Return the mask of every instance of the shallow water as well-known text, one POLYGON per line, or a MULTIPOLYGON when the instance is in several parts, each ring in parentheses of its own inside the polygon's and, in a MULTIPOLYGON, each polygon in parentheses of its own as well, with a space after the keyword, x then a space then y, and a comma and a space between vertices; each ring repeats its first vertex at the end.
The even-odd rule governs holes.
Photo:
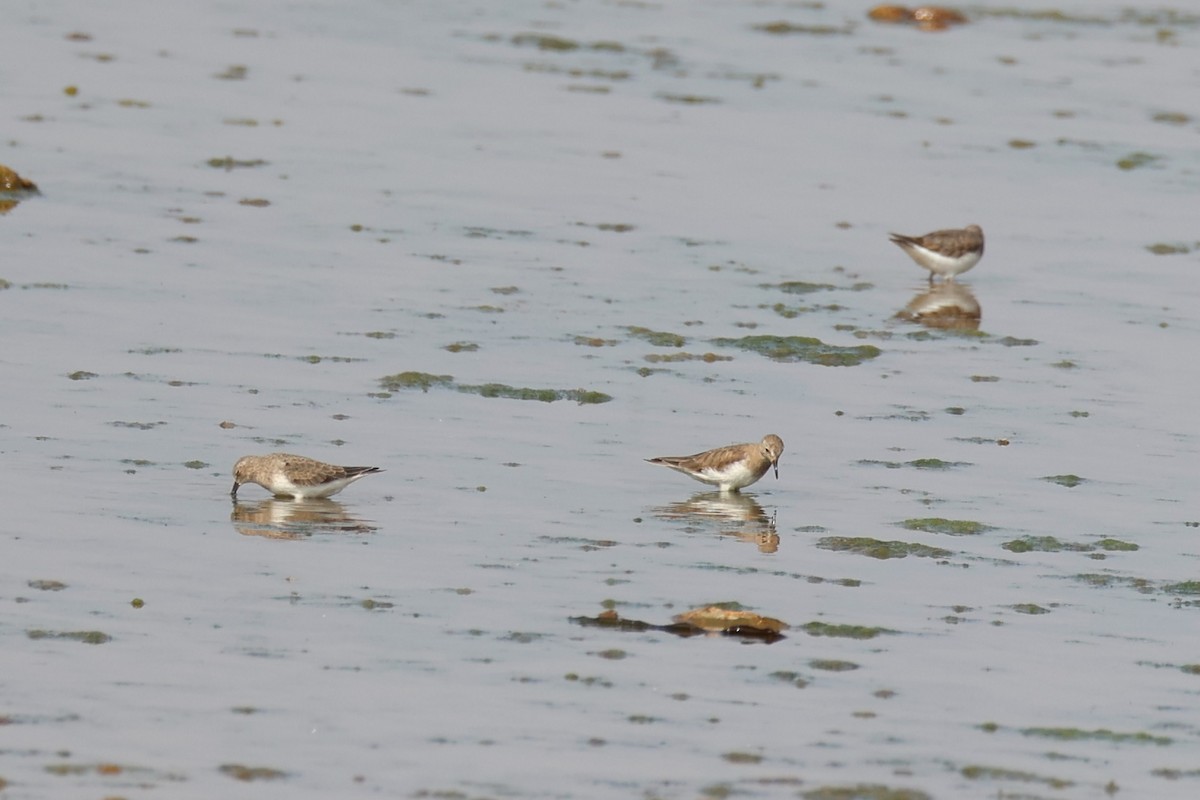
POLYGON ((120 11, 43 2, 15 14, 5 55, 9 131, 0 160, 42 188, 7 214, 0 433, 9 482, 1 545, 0 774, 4 797, 219 797, 252 780, 257 796, 693 797, 698 795, 928 797, 1194 797, 1200 782, 1194 375, 1184 355, 1197 349, 1195 49, 1200 18, 1096 3, 969 8, 970 25, 936 34, 869 22, 858 5, 700 3, 129 3, 120 11), (987 255, 961 282, 982 309, 978 331, 945 331, 893 318, 929 284, 886 236, 973 223, 988 232, 987 255), (275 450, 385 468, 327 503, 278 502, 248 485, 230 505, 231 464, 242 454, 275 450), (771 431, 787 443, 779 473, 728 499, 641 459, 758 439, 771 431), (780 642, 581 626, 605 608, 659 626, 689 608, 724 600, 792 624, 780 642), (881 351, 852 367, 776 360, 714 340, 797 336, 881 351), (409 371, 451 376, 456 385, 604 392, 606 403, 496 399, 448 386, 386 390, 380 380, 409 371), (783 36, 756 27, 780 20, 809 29, 783 36), (683 337, 680 347, 637 329, 683 337))

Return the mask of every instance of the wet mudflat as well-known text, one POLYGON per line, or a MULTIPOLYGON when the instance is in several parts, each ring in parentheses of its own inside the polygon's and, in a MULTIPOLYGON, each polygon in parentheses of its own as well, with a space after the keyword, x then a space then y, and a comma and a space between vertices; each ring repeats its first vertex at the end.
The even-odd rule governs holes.
POLYGON ((0 430, 8 488, 0 529, 0 784, 4 798, 277 796, 652 797, 1194 797, 1200 782, 1195 370, 1197 133, 1193 76, 1200 20, 1183 10, 1134 11, 1091 3, 966 9, 970 22, 936 33, 870 21, 861 7, 714 3, 129 4, 120 12, 44 2, 18 16, 7 50, 5 163, 41 188, 6 213, 0 430), (231 465, 240 455, 278 450, 383 468, 329 501, 281 502, 249 485, 230 503, 231 465), (758 439, 770 432, 787 443, 779 473, 729 497, 641 459, 758 439), (935 286, 887 237, 971 223, 988 234, 985 258, 953 286, 935 286), (716 602, 787 624, 780 637, 679 633, 675 616, 716 602))

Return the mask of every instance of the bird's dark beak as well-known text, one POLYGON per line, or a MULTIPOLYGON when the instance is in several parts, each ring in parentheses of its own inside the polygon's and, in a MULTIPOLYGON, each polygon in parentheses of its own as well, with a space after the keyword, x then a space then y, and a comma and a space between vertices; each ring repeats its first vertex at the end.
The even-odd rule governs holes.
POLYGON ((774 471, 776 479, 778 480, 778 461, 774 461, 776 462, 773 462, 774 471))
POLYGON ((232 498, 236 499, 238 490, 240 485, 236 480, 232 487, 230 494, 232 498))

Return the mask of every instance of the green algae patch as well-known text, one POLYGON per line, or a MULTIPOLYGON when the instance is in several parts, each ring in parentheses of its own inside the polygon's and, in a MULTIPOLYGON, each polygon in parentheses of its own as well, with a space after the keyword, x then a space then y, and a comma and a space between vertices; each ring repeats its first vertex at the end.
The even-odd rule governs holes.
POLYGON ((728 762, 738 764, 758 764, 763 761, 763 757, 758 754, 750 753, 739 751, 724 753, 721 757, 728 762))
MULTIPOLYGON (((150 768, 110 761, 95 762, 49 763, 42 767, 45 773, 58 777, 89 776, 93 775, 121 781, 127 786, 149 787, 161 782, 171 783, 183 780, 178 774, 166 773, 150 768)), ((0 793, 7 787, 6 782, 0 777, 0 793)), ((5 716, 3 724, 11 724, 13 720, 5 716)), ((57 755, 68 756, 72 754, 61 750, 57 755)))
POLYGON ((1041 615, 1051 613, 1049 609, 1033 603, 1022 603, 1012 605, 1011 608, 1018 613, 1030 615, 1041 615))
POLYGON ((820 291, 833 290, 839 288, 831 284, 816 283, 801 281, 788 281, 778 284, 764 284, 763 288, 777 289, 783 292, 791 294, 807 294, 820 291))
POLYGON ((239 781, 247 782, 282 779, 287 777, 287 773, 278 769, 267 767, 253 767, 240 764, 224 764, 219 767, 220 772, 239 781))
POLYGON ((961 773, 965 778, 972 780, 991 780, 1016 781, 1030 783, 1040 783, 1056 789, 1063 789, 1075 785, 1071 781, 1057 778, 1040 776, 1034 773, 1025 771, 979 765, 969 765, 962 768, 961 773))
POLYGON ((890 787, 878 784, 856 784, 852 785, 823 786, 804 791, 798 796, 805 800, 932 800, 932 796, 920 790, 890 787))
POLYGON ((1057 552, 1063 549, 1062 543, 1055 537, 1050 536, 1038 537, 1029 536, 1003 543, 1002 548, 1011 552, 1022 553, 1035 551, 1044 552, 1057 552))
POLYGON ((910 461, 907 465, 918 469, 939 470, 947 470, 961 466, 970 466, 970 464, 963 462, 950 462, 935 458, 925 458, 910 461))
POLYGON ((915 557, 946 558, 952 555, 951 551, 918 543, 895 541, 884 541, 867 537, 824 537, 818 540, 817 547, 832 551, 846 551, 879 559, 902 558, 911 555, 915 557))
POLYGON ((1093 550, 1092 546, 1079 543, 1064 542, 1053 536, 1027 536, 1006 542, 1001 545, 1003 549, 1016 553, 1035 552, 1060 552, 1064 551, 1085 552, 1093 550))
POLYGON ((563 390, 557 389, 538 389, 523 387, 514 387, 503 384, 491 383, 476 386, 466 385, 457 385, 457 391, 478 394, 483 397, 525 400, 534 400, 548 403, 560 400, 572 400, 581 405, 588 404, 600 404, 612 400, 611 396, 600 392, 580 389, 563 390))
POLYGON ((841 624, 837 625, 814 621, 799 627, 811 636, 825 636, 837 638, 846 638, 863 640, 870 639, 882 634, 894 634, 896 631, 880 627, 841 624))
POLYGON ((1107 551, 1130 552, 1140 550, 1138 545, 1134 543, 1112 538, 1105 538, 1100 540, 1096 544, 1097 548, 1107 551))
POLYGON ((691 94, 682 94, 659 92, 656 97, 667 102, 693 105, 716 104, 721 103, 720 99, 715 97, 691 94))
POLYGON ((1162 588, 1166 592, 1172 594, 1200 595, 1200 581, 1185 581, 1166 585, 1162 588))
POLYGON ((1087 481, 1077 475, 1069 474, 1064 475, 1044 476, 1040 479, 1042 480, 1053 483, 1069 488, 1074 488, 1087 481))
POLYGON ((852 27, 838 27, 826 25, 810 25, 781 21, 753 25, 754 30, 773 35, 794 35, 798 34, 819 36, 848 35, 852 33, 852 27))
POLYGON ((768 677, 778 681, 784 682, 801 689, 806 688, 810 682, 797 672, 788 670, 789 671, 777 671, 770 673, 768 677))
POLYGON ((1142 593, 1149 593, 1155 591, 1155 585, 1147 579, 1128 576, 1123 576, 1101 573, 1081 573, 1071 577, 1075 580, 1095 588, 1107 588, 1120 585, 1126 585, 1142 593))
POLYGON ((1105 17, 1074 14, 1055 9, 1045 10, 1033 10, 1004 7, 1002 8, 978 8, 973 13, 979 16, 1077 24, 1110 25, 1115 21, 1105 17))
MULTIPOLYGON (((582 221, 577 221, 572 224, 581 227, 590 227, 603 232, 624 233, 631 232, 637 229, 636 225, 630 223, 608 222, 595 223, 582 221)), ((573 70, 572 72, 575 76, 580 77, 573 70)))
POLYGON ((470 352, 475 352, 479 350, 479 346, 477 343, 469 342, 455 342, 443 347, 443 349, 451 353, 470 352))
POLYGON ((970 462, 950 462, 935 458, 926 458, 924 459, 917 459, 906 462, 885 461, 869 459, 860 459, 857 463, 863 466, 881 466, 891 469, 898 469, 906 467, 929 470, 947 470, 955 468, 973 466, 970 462))
POLYGON ((1166 255, 1185 254, 1191 251, 1191 247, 1185 244, 1156 243, 1152 245, 1147 245, 1145 249, 1156 255, 1166 255))
POLYGON ((1191 118, 1188 114, 1181 112, 1159 112, 1152 115, 1152 120, 1156 122, 1173 125, 1185 125, 1191 122, 1191 118))
POLYGON ((864 467, 885 467, 889 469, 901 469, 909 466, 915 469, 949 469, 955 467, 972 467, 970 463, 962 462, 943 461, 939 458, 919 458, 914 461, 880 461, 876 458, 860 458, 858 464, 864 467))
MULTIPOLYGON (((837 312, 844 311, 845 307, 837 303, 790 306, 783 303, 761 304, 758 308, 769 309, 784 319, 794 319, 804 314, 819 312, 837 312)), ((850 332, 857 338, 866 338, 870 336, 885 339, 892 337, 890 332, 873 331, 869 332, 862 331, 851 325, 834 325, 834 330, 841 332, 850 332)))
POLYGON ((965 535, 976 535, 994 529, 993 527, 976 521, 966 520, 953 520, 942 518, 917 518, 902 521, 900 525, 906 529, 958 536, 965 535))
POLYGON ((538 389, 523 387, 514 387, 497 383, 490 383, 479 385, 455 385, 456 391, 477 394, 483 397, 528 400, 550 403, 560 400, 572 400, 581 405, 590 404, 601 404, 613 400, 611 396, 600 392, 581 389, 562 390, 558 389, 538 389))
POLYGON ((61 591, 67 588, 67 584, 63 582, 55 580, 39 579, 27 581, 27 585, 31 588, 42 591, 61 591))
POLYGON ((782 303, 776 303, 769 307, 773 312, 785 319, 794 319, 798 317, 802 314, 816 310, 816 307, 810 307, 800 306, 794 307, 788 306, 782 303))
POLYGON ((573 339, 573 343, 580 346, 595 347, 607 347, 616 346, 619 342, 616 340, 585 336, 581 335, 576 335, 573 339))
POLYGON ((1157 768, 1150 771, 1151 776, 1152 775, 1170 780, 1178 780, 1181 778, 1200 778, 1200 769, 1183 770, 1175 768, 1157 768))
POLYGON ((560 400, 573 400, 581 405, 606 403, 613 399, 610 395, 587 389, 543 389, 524 387, 515 387, 499 383, 490 383, 478 385, 457 384, 451 375, 439 375, 409 371, 380 378, 381 387, 388 393, 406 389, 420 389, 427 393, 431 387, 446 388, 465 393, 477 394, 483 397, 554 402, 560 400))
POLYGON ((50 639, 59 639, 72 640, 87 644, 97 645, 109 642, 113 638, 109 635, 98 631, 83 631, 57 632, 40 629, 26 630, 27 637, 33 640, 50 639))
POLYGON ((74 381, 83 380, 89 380, 98 377, 98 374, 89 371, 81 370, 76 371, 68 374, 67 378, 74 381))
POLYGON ((132 354, 149 355, 174 354, 183 352, 182 348, 163 347, 148 347, 127 350, 127 352, 132 354))
POLYGON ((734 357, 728 356, 720 356, 710 352, 699 354, 684 352, 664 354, 653 353, 643 356, 644 360, 650 363, 667 363, 702 360, 707 363, 713 363, 719 361, 732 361, 734 357))
POLYGON ((533 46, 545 51, 569 52, 580 49, 582 45, 578 41, 548 34, 540 33, 520 33, 512 37, 512 43, 517 46, 533 46))
POLYGON ((354 363, 366 361, 366 358, 361 358, 345 356, 322 356, 315 354, 305 356, 300 356, 296 359, 306 363, 315 364, 319 364, 323 362, 340 363, 354 363))
POLYGON ((428 373, 412 371, 407 371, 384 377, 380 379, 381 386, 387 391, 398 391, 404 389, 420 389, 426 393, 432 386, 453 386, 453 375, 437 375, 428 373))
POLYGON ((265 166, 269 163, 261 159, 236 159, 231 156, 215 157, 208 159, 207 165, 213 168, 231 171, 236 168, 253 168, 265 166))
POLYGON ((641 326, 629 326, 627 329, 630 335, 636 338, 642 339, 657 347, 681 347, 687 342, 686 338, 678 334, 668 332, 656 331, 641 326))
POLYGON ((1059 727, 1029 727, 1020 730, 1023 735, 1055 739, 1061 741, 1100 741, 1116 743, 1151 744, 1162 746, 1172 744, 1173 740, 1169 737, 1152 735, 1144 732, 1127 733, 1117 732, 1106 729, 1085 730, 1077 728, 1059 727))
POLYGON ((1122 170, 1127 171, 1142 168, 1152 165, 1161 160, 1160 156, 1139 151, 1130 154, 1122 158, 1117 161, 1117 167, 1122 170))
POLYGON ((883 351, 873 345, 863 345, 844 347, 827 344, 814 337, 757 335, 738 338, 716 338, 711 342, 720 347, 732 347, 754 352, 776 361, 785 362, 806 362, 823 366, 855 366, 879 356, 883 351))
POLYGON ((848 661, 837 659, 813 659, 808 662, 812 668, 825 671, 838 672, 854 671, 860 668, 858 664, 848 661))
POLYGON ((475 386, 467 385, 460 385, 456 387, 459 392, 478 394, 483 397, 528 400, 533 400, 541 402, 553 402, 558 399, 562 399, 558 390, 548 389, 519 388, 497 383, 489 383, 475 386))
POLYGON ((1026 536, 1018 539, 1011 540, 1002 544, 1002 548, 1015 553, 1036 552, 1094 552, 1099 550, 1111 552, 1131 552, 1140 549, 1137 544, 1111 538, 1101 539, 1094 543, 1065 542, 1053 536, 1026 536))

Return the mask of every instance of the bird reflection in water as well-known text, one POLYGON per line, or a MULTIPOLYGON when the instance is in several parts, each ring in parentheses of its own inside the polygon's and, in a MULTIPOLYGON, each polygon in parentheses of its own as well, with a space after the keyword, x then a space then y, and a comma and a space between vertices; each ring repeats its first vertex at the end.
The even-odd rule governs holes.
POLYGON ((981 318, 981 306, 969 288, 959 282, 947 281, 936 284, 928 289, 917 294, 896 316, 901 319, 918 323, 929 328, 952 330, 978 330, 981 318))
POLYGON ((316 534, 362 534, 373 533, 377 528, 349 514, 343 505, 336 501, 328 499, 289 500, 269 498, 254 502, 235 502, 231 515, 231 521, 239 534, 279 539, 299 539, 308 538, 316 534))
POLYGON ((752 543, 763 553, 773 553, 777 551, 779 542, 774 514, 768 515, 761 505, 750 496, 735 493, 705 492, 694 495, 689 500, 651 509, 655 516, 669 520, 682 520, 690 523, 689 528, 695 530, 705 528, 714 530, 721 535, 752 543))

